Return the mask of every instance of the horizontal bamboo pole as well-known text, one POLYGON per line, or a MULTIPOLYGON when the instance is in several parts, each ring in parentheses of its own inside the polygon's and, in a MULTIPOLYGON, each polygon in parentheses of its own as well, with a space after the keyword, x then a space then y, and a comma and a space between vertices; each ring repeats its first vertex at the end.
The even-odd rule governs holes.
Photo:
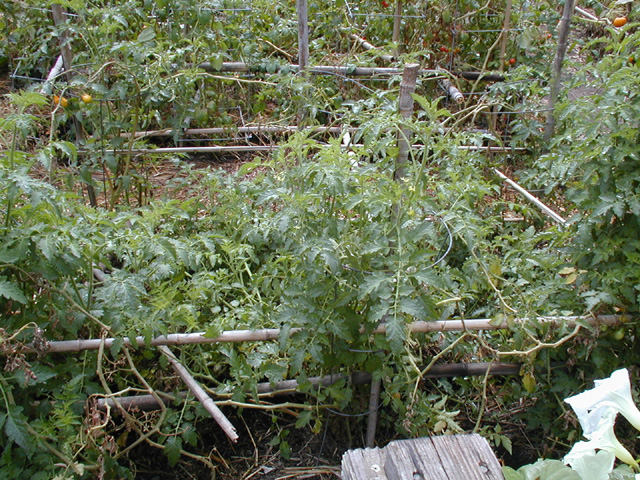
MULTIPOLYGON (((262 126, 225 127, 195 128, 186 129, 182 130, 178 129, 169 129, 142 131, 133 133, 134 138, 146 137, 167 136, 178 134, 186 136, 191 135, 256 134, 279 134, 300 132, 300 127, 291 125, 283 126, 266 125, 262 126)), ((316 133, 334 133, 338 134, 344 131, 356 131, 357 127, 335 127, 317 126, 303 129, 316 133)), ((129 138, 131 133, 122 133, 119 137, 129 138)))
MULTIPOLYGON (((329 75, 334 74, 346 76, 384 76, 401 75, 404 68, 382 67, 333 66, 308 66, 307 71, 314 74, 325 74, 329 75)), ((250 65, 240 62, 225 62, 218 68, 214 67, 208 62, 204 62, 197 66, 205 71, 212 72, 246 73, 261 72, 266 72, 266 67, 262 65, 250 65)), ((505 77, 499 74, 495 74, 478 72, 450 72, 455 76, 469 80, 492 81, 504 81, 505 77)), ((420 76, 441 76, 441 71, 437 69, 422 69, 418 72, 420 76)), ((299 68, 296 64, 286 64, 276 66, 276 71, 280 72, 284 70, 289 71, 297 72, 299 68)))
MULTIPOLYGON (((103 153, 116 154, 129 154, 138 155, 145 154, 206 153, 218 153, 222 154, 226 153, 243 152, 266 152, 276 150, 280 145, 255 145, 239 146, 205 146, 183 147, 136 148, 128 150, 120 150, 110 149, 102 150, 103 153)), ((457 150, 469 151, 512 154, 525 154, 530 151, 525 148, 520 148, 493 146, 459 146, 457 150)), ((413 144, 410 148, 419 150, 425 147, 421 144, 413 144)), ((92 154, 90 150, 79 150, 77 154, 82 155, 92 154)), ((351 144, 350 147, 363 147, 363 144, 351 144)))
POLYGON ((450 80, 446 79, 442 79, 442 87, 446 92, 449 97, 456 103, 460 104, 464 102, 464 96, 455 85, 452 84, 450 80))
MULTIPOLYGON (((443 378, 461 376, 475 376, 486 375, 488 370, 490 375, 518 375, 522 367, 521 363, 501 363, 480 362, 476 363, 461 363, 434 365, 422 378, 443 378)), ((157 396, 147 395, 123 396, 116 399, 111 397, 103 398, 98 398, 96 404, 98 409, 103 411, 108 407, 114 408, 120 406, 126 410, 137 409, 145 411, 159 408, 157 397, 161 398, 166 406, 174 401, 183 400, 187 397, 187 392, 180 392, 173 394, 158 392, 157 396)), ((322 386, 327 387, 343 379, 355 386, 371 383, 372 375, 368 372, 358 371, 351 374, 335 374, 323 376, 310 377, 306 380, 314 387, 322 386)), ((300 383, 296 380, 285 380, 276 383, 266 382, 257 384, 257 394, 262 397, 267 396, 277 396, 290 394, 297 391, 300 383)))
MULTIPOLYGON (((163 335, 150 340, 150 346, 245 342, 250 341, 267 341, 279 339, 281 329, 260 329, 258 330, 241 330, 225 331, 219 336, 214 338, 206 337, 204 332, 163 335)), ((468 320, 456 320, 420 321, 411 323, 408 327, 409 332, 414 333, 442 332, 451 331, 470 331, 508 329, 509 325, 506 321, 498 324, 491 319, 470 319, 468 320)), ((57 341, 48 342, 46 352, 29 346, 20 353, 65 353, 99 349, 102 342, 104 342, 104 348, 110 348, 117 338, 106 338, 104 339, 84 339, 57 341)), ((614 325, 621 322, 624 317, 619 315, 592 316, 539 317, 534 320, 556 324, 565 323, 572 326, 582 323, 590 325, 614 325)), ((140 347, 146 346, 146 339, 142 336, 138 336, 133 339, 127 337, 119 339, 126 345, 131 345, 132 340, 140 347)), ((386 326, 382 324, 371 332, 377 334, 386 334, 386 326)), ((523 324, 533 320, 525 318, 513 319, 514 324, 523 324)), ((301 328, 291 328, 288 335, 293 335, 301 331, 301 328)), ((5 347, 0 350, 0 354, 13 353, 7 351, 5 347)))
MULTIPOLYGON (((208 146, 186 147, 170 147, 148 148, 138 148, 122 150, 109 149, 101 150, 102 153, 115 154, 131 154, 135 155, 148 154, 169 154, 182 153, 186 154, 191 153, 219 153, 258 152, 273 151, 279 147, 276 145, 255 145, 241 146, 235 145, 233 146, 208 146)), ((91 151, 85 150, 80 150, 77 154, 91 154, 91 151)))
POLYGON ((518 184, 509 178, 498 169, 494 169, 494 172, 507 183, 520 193, 526 198, 533 203, 545 213, 549 217, 561 225, 565 225, 566 220, 542 202, 540 200, 518 184))

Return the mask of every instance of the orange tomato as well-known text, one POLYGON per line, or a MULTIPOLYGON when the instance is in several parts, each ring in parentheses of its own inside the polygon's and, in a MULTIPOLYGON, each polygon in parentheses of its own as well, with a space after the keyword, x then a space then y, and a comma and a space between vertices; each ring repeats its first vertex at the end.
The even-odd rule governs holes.
POLYGON ((614 19, 613 24, 614 26, 618 28, 624 26, 627 22, 627 18, 625 17, 618 17, 614 19))
POLYGON ((58 105, 58 104, 65 108, 68 106, 68 100, 64 97, 59 97, 58 95, 54 95, 53 100, 54 104, 58 105))
POLYGON ((84 93, 86 94, 81 95, 81 100, 86 104, 88 104, 92 102, 92 100, 93 100, 91 95, 84 93))

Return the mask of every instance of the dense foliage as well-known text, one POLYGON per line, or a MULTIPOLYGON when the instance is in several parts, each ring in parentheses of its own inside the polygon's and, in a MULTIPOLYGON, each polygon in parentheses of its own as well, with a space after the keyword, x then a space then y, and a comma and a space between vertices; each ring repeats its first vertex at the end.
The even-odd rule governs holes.
MULTIPOLYGON (((538 317, 638 312, 638 124, 637 67, 631 57, 640 40, 632 22, 622 30, 607 27, 577 41, 581 52, 593 52, 586 68, 576 62, 570 87, 597 86, 596 95, 560 102, 556 137, 545 146, 540 139, 541 97, 548 93, 550 45, 545 43, 560 13, 545 3, 513 2, 516 27, 509 39, 510 67, 502 65, 493 31, 502 27, 502 2, 459 1, 436 6, 424 1, 408 6, 400 58, 430 67, 512 69, 505 83, 495 85, 460 108, 446 102, 436 81, 421 78, 412 120, 397 114, 398 78, 362 82, 344 78, 298 76, 282 68, 296 58, 297 29, 293 4, 256 0, 250 6, 220 2, 131 2, 65 3, 79 18, 69 23, 78 67, 70 84, 55 82, 56 102, 30 85, 10 95, 13 111, 0 120, 3 149, 0 155, 0 340, 6 367, 0 378, 0 476, 8 478, 133 478, 137 467, 129 457, 142 442, 163 451, 170 465, 197 461, 213 474, 224 462, 211 453, 200 425, 209 414, 192 403, 174 402, 153 413, 116 414, 98 409, 97 400, 144 393, 156 396, 182 390, 165 358, 148 343, 159 334, 203 332, 212 339, 229 330, 280 329, 278 341, 210 344, 174 347, 181 360, 214 398, 236 408, 267 407, 258 393, 259 383, 296 379, 307 401, 282 408, 295 412, 295 427, 320 432, 327 410, 356 415, 367 410, 367 399, 346 381, 315 389, 308 378, 319 375, 365 371, 384 381, 380 416, 397 434, 408 436, 476 430, 510 453, 518 435, 533 439, 533 458, 577 440, 576 424, 563 415, 562 399, 615 368, 638 364, 636 323, 628 318, 616 328, 543 323, 538 317), (357 131, 332 136, 302 129, 283 140, 273 154, 256 157, 234 172, 191 168, 184 158, 171 159, 176 177, 157 194, 150 172, 164 164, 158 155, 133 156, 133 147, 163 145, 121 134, 157 128, 180 129, 187 126, 239 126, 243 121, 288 124, 298 119, 356 126, 357 131), (432 380, 425 378, 434 362, 520 361, 520 382, 490 376, 432 380), (554 225, 535 207, 505 188, 493 168, 507 169, 571 219, 565 226, 554 225), (412 322, 475 318, 508 323, 509 329, 410 334, 412 322), (64 354, 46 354, 48 341, 115 337, 111 347, 64 354), (215 67, 228 60, 260 64, 264 73, 233 77, 197 68, 204 61, 215 67), (409 131, 415 144, 404 181, 395 181, 398 131, 409 131), (505 142, 532 149, 530 157, 488 156, 469 147, 505 142), (522 112, 512 123, 482 119, 499 110, 522 112), (139 349, 124 343, 138 335, 147 341, 139 349), (472 122, 488 127, 476 134, 472 122), (383 322, 385 334, 372 333, 383 322)), ((347 54, 349 32, 392 50, 388 2, 311 3, 313 63, 374 64, 379 53, 347 54)), ((12 71, 22 76, 46 76, 61 32, 35 4, 10 2, 0 7, 12 71)), ((289 456, 288 430, 274 420, 273 444, 289 456)), ((596 14, 606 16, 617 11, 597 5, 596 14)), ((485 87, 468 82, 465 92, 485 87)))

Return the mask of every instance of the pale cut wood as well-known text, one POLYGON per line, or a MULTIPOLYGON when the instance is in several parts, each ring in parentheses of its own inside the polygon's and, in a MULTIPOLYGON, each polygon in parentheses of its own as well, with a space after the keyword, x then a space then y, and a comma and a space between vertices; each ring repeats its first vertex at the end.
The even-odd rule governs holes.
POLYGON ((437 436, 392 442, 388 447, 385 468, 388 478, 393 479, 413 480, 417 478, 427 480, 504 480, 499 462, 485 439, 477 434, 461 434, 437 436))
POLYGON ((392 441, 384 449, 360 449, 347 451, 342 457, 342 480, 504 480, 499 462, 485 439, 477 434, 458 434, 392 441))
POLYGON ((342 458, 342 480, 388 480, 384 470, 384 464, 386 456, 386 452, 384 449, 372 448, 352 450, 345 453, 342 458))
POLYGON ((196 397, 219 425, 227 436, 232 442, 236 443, 239 437, 235 428, 205 391, 187 370, 178 360, 170 349, 166 346, 159 346, 158 348, 167 358, 172 365, 174 369, 182 379, 189 389, 196 397))
MULTIPOLYGON (((261 329, 259 330, 241 330, 227 331, 215 338, 206 337, 204 332, 177 334, 156 337, 150 341, 150 346, 167 345, 177 345, 274 340, 278 339, 281 329, 261 329)), ((429 332, 495 330, 510 328, 510 324, 506 322, 497 323, 490 319, 469 319, 467 320, 454 320, 420 321, 414 322, 408 326, 408 331, 412 333, 425 333, 429 332)), ((20 353, 56 353, 77 352, 89 350, 98 350, 104 341, 104 348, 110 348, 117 339, 112 337, 104 339, 85 339, 54 341, 48 342, 46 350, 29 347, 23 349, 20 353)), ((534 319, 526 318, 514 318, 511 324, 516 325, 534 320, 539 322, 556 324, 565 323, 571 327, 577 324, 613 326, 629 318, 622 315, 592 315, 588 316, 538 317, 534 319)), ((146 337, 138 336, 133 338, 133 342, 140 347, 146 346, 146 337)), ((382 324, 373 330, 372 334, 386 334, 386 326, 382 324)), ((132 338, 120 338, 124 345, 132 345, 132 338)), ((301 328, 291 328, 288 334, 292 335, 302 330, 301 328)), ((0 347, 0 354, 7 354, 6 347, 0 347)))

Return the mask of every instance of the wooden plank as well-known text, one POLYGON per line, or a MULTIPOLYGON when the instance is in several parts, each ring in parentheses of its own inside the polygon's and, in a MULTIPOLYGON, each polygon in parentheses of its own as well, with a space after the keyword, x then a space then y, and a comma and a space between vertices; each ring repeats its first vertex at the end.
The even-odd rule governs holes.
POLYGON ((385 473, 383 466, 385 462, 386 453, 384 449, 374 448, 367 448, 363 449, 350 450, 345 453, 342 458, 342 480, 387 480, 388 478, 385 473))
POLYGON ((451 435, 394 441, 385 447, 386 453, 385 472, 389 480, 504 480, 499 462, 485 439, 477 434, 464 434, 462 435, 451 435))
POLYGON ((499 462, 486 440, 476 433, 466 435, 449 435, 394 441, 385 447, 386 455, 384 469, 388 480, 504 480, 499 462))
POLYGON ((389 480, 446 480, 449 478, 445 469, 441 464, 437 451, 427 439, 416 439, 412 440, 402 440, 391 442, 386 448, 386 461, 384 466, 385 472, 389 480), (427 441, 419 443, 419 440, 427 441))
POLYGON ((436 450, 443 466, 447 473, 447 479, 454 480, 458 479, 473 480, 504 480, 499 462, 485 438, 475 434, 456 435, 432 437, 428 439, 436 450))

